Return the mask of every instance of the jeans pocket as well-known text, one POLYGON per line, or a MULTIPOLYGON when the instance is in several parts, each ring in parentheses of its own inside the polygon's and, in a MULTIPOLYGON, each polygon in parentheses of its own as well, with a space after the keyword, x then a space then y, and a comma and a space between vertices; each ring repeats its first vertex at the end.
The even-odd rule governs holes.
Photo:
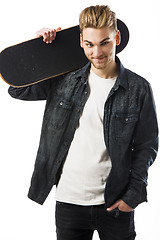
POLYGON ((64 202, 56 201, 56 205, 61 205, 61 206, 65 204, 64 202))
POLYGON ((119 214, 119 209, 117 208, 116 208, 111 211, 107 213, 111 214, 109 215, 115 218, 118 218, 119 214))
POLYGON ((129 212, 125 212, 118 209, 120 208, 116 208, 114 209, 110 212, 109 213, 112 217, 117 218, 121 216, 125 216, 123 217, 127 216, 126 217, 128 216, 129 217, 134 214, 134 211, 129 212))
POLYGON ((130 215, 135 211, 133 211, 128 212, 122 211, 118 209, 119 210, 119 214, 130 215))

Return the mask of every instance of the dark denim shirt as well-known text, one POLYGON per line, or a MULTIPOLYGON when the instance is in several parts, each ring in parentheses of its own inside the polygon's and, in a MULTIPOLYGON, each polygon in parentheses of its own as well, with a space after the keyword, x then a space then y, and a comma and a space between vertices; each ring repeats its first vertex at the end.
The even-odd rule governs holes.
MULTIPOLYGON (((143 78, 129 70, 124 68, 116 56, 116 61, 120 68, 118 77, 114 86, 111 90, 104 106, 104 117, 103 121, 104 137, 106 148, 111 158, 112 166, 109 176, 107 180, 104 195, 107 208, 116 201, 121 199, 134 209, 140 202, 147 201, 147 194, 146 190, 147 182, 148 168, 153 162, 156 156, 158 148, 158 131, 155 107, 150 84, 143 78)), ((46 99, 46 103, 39 147, 34 170, 28 195, 29 198, 42 205, 47 197, 53 186, 58 184, 65 159, 77 128, 79 124, 79 120, 86 102, 89 95, 88 75, 90 70, 90 63, 89 63, 81 69, 28 87, 18 88, 9 87, 9 93, 12 97, 24 100, 39 100, 46 99)))

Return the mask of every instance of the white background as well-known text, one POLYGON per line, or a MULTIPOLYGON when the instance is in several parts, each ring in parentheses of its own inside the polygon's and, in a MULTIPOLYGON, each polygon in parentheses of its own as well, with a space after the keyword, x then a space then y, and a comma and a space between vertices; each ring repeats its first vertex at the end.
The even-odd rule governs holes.
MULTIPOLYGON (((55 187, 51 192, 44 205, 42 206, 28 199, 27 195, 39 141, 40 133, 45 101, 29 102, 21 101, 13 99, 7 94, 8 85, 0 78, 0 181, 0 239, 7 240, 33 240, 51 240, 56 239, 54 216, 55 202, 54 197, 55 187)), ((0 50, 14 44, 34 38, 36 31, 43 27, 50 27, 55 28, 59 26, 65 28, 77 25, 80 11, 85 7, 98 4, 107 4, 117 13, 117 17, 126 23, 130 31, 130 40, 128 45, 124 51, 119 56, 124 66, 136 72, 144 77, 150 82, 152 86, 157 107, 158 116, 160 113, 159 95, 160 87, 159 60, 160 46, 159 42, 160 36, 159 29, 160 21, 159 12, 160 8, 159 4, 159 0, 136 0, 132 1, 124 0, 111 0, 105 1, 101 0, 87 0, 83 1, 63 0, 56 1, 52 0, 43 1, 37 0, 29 0, 25 1, 15 0, 1 0, 0 7, 1 11, 0 18, 0 50)), ((159 223, 160 213, 160 187, 160 169, 159 156, 156 161, 150 169, 149 174, 148 197, 149 202, 139 205, 136 210, 135 218, 137 235, 137 240, 156 240, 160 239, 160 227, 159 223)), ((94 233, 94 240, 99 239, 97 233, 94 233)))

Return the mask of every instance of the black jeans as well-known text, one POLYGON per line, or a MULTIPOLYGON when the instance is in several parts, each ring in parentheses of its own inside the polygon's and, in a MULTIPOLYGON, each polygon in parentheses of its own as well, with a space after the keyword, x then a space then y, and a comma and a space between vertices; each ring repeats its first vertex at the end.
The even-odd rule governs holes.
POLYGON ((56 202, 56 224, 57 240, 91 240, 95 229, 97 230, 100 238, 100 240, 134 240, 136 235, 134 228, 134 212, 125 213, 127 212, 122 212, 117 209, 111 213, 107 212, 104 204, 100 205, 88 206, 83 206, 65 203, 60 202, 56 202))

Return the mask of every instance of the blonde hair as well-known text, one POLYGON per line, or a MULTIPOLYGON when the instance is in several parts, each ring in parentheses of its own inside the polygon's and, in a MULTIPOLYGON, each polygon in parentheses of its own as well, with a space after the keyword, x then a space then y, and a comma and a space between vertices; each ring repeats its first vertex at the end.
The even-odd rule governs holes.
POLYGON ((116 14, 110 10, 109 6, 105 5, 98 5, 94 6, 91 6, 86 8, 80 13, 79 20, 80 31, 82 32, 84 28, 89 28, 89 27, 93 28, 97 28, 108 27, 116 31, 117 29, 117 23, 116 14))

